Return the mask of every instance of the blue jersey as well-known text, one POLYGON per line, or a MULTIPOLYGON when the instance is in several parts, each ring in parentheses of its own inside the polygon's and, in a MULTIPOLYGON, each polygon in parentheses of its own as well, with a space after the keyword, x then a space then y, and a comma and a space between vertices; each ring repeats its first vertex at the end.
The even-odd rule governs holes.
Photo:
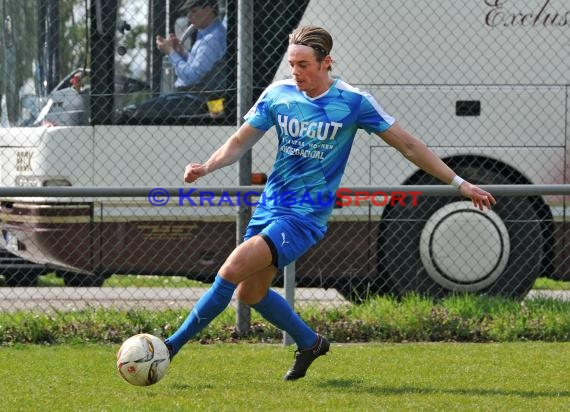
POLYGON ((308 97, 304 92, 298 90, 293 80, 276 81, 266 89, 244 118, 252 127, 266 131, 275 125, 278 136, 278 149, 273 169, 269 177, 252 220, 256 223, 268 222, 276 216, 291 214, 308 217, 317 225, 325 225, 336 201, 336 195, 350 152, 356 131, 361 128, 370 133, 386 131, 393 123, 394 119, 384 111, 371 95, 357 89, 342 81, 337 79, 325 93, 315 98, 308 97))

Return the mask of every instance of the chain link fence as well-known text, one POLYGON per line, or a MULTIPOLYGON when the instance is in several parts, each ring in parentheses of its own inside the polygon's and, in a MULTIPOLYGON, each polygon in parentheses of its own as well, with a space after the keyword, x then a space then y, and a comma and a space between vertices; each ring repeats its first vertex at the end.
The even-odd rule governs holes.
MULTIPOLYGON (((561 0, 512 0, 367 2, 315 1, 223 1, 189 4, 183 1, 55 0, 27 2, 4 0, 0 8, 3 25, 1 44, 0 179, 2 188, 67 186, 108 190, 100 196, 54 196, 45 192, 31 196, 1 194, 2 243, 0 300, 4 309, 80 308, 105 302, 121 307, 185 305, 202 294, 199 282, 209 283, 236 244, 238 208, 255 204, 262 186, 236 193, 244 178, 260 186, 271 171, 277 148, 277 134, 271 129, 253 149, 249 174, 233 165, 208 175, 192 187, 182 185, 183 168, 190 162, 203 162, 231 135, 240 119, 270 82, 288 77, 287 36, 297 25, 314 24, 327 28, 334 38, 332 75, 370 92, 385 110, 447 162, 463 178, 480 185, 520 185, 518 192, 497 194, 497 206, 483 214, 451 192, 427 196, 428 187, 442 183, 424 173, 375 136, 358 131, 325 239, 296 263, 297 302, 310 301, 336 305, 384 293, 400 296, 414 291, 439 297, 458 291, 524 297, 539 276, 569 280, 567 191, 524 191, 521 186, 567 184, 570 68, 570 6, 561 0), (173 32, 181 42, 168 58, 161 43, 173 32), (128 196, 128 188, 145 188, 145 196, 128 196), (203 62, 192 80, 183 76, 203 62), (62 285, 42 281, 48 273, 62 285), (238 97, 251 96, 251 101, 239 103, 238 97), (240 13, 247 4, 250 14, 240 13)), ((274 286, 283 286, 283 275, 279 273, 274 286)))

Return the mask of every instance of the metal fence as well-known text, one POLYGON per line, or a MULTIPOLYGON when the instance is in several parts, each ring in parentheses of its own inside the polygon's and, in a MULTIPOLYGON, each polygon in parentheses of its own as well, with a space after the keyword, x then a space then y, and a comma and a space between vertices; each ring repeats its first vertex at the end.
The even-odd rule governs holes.
MULTIPOLYGON (((399 195, 413 193, 412 207, 418 207, 423 203, 432 203, 442 198, 449 198, 453 207, 437 221, 436 228, 430 222, 442 209, 438 211, 427 220, 394 220, 389 223, 402 231, 411 224, 424 226, 417 248, 425 270, 423 282, 430 285, 426 287, 420 283, 417 289, 406 288, 402 292, 389 286, 387 278, 382 278, 380 271, 370 278, 356 279, 345 275, 329 265, 332 277, 321 277, 321 285, 297 275, 297 268, 302 269, 302 263, 289 265, 278 277, 276 285, 293 305, 296 296, 297 303, 330 306, 342 305, 381 293, 402 294, 409 292, 421 292, 435 296, 457 292, 491 293, 524 298, 537 276, 546 275, 540 272, 530 273, 516 272, 520 277, 506 280, 511 265, 517 266, 525 264, 531 252, 528 248, 516 255, 521 261, 511 260, 510 244, 515 241, 509 232, 501 233, 502 225, 512 228, 540 226, 545 222, 520 219, 502 220, 495 210, 501 208, 501 203, 513 204, 526 198, 549 195, 553 196, 570 195, 570 185, 491 185, 481 186, 498 197, 498 205, 491 210, 481 211, 462 199, 453 187, 416 185, 376 187, 366 186, 344 188, 339 202, 361 201, 371 208, 381 203, 404 199, 399 195), (507 262, 503 263, 497 250, 508 250, 507 262), (297 283, 301 285, 320 286, 316 288, 295 288, 297 283), (480 285, 491 277, 492 282, 486 287, 480 285), (497 284, 505 285, 503 289, 496 289, 497 284), (345 282, 350 282, 350 288, 346 288, 345 282)), ((14 282, 10 285, 30 286, 26 288, 0 288, 2 310, 71 310, 95 307, 130 309, 138 307, 162 309, 188 306, 204 292, 199 285, 190 286, 178 278, 172 282, 157 282, 158 276, 153 276, 146 286, 129 286, 144 283, 145 276, 139 276, 134 281, 127 273, 114 275, 114 278, 127 277, 126 286, 111 288, 102 281, 102 288, 95 284, 98 274, 83 274, 52 266, 39 268, 40 272, 24 265, 21 269, 5 268, 4 276, 14 282), (35 288, 36 274, 54 272, 65 278, 57 285, 46 283, 35 288), (73 287, 63 287, 66 283, 73 287)), ((151 206, 159 208, 173 201, 187 208, 217 209, 224 206, 208 205, 199 206, 201 199, 221 199, 225 196, 235 199, 245 193, 261 193, 263 186, 241 186, 237 187, 202 187, 194 191, 188 187, 154 187, 120 188, 108 187, 0 188, 0 198, 41 199, 44 205, 71 205, 109 202, 131 204, 133 199, 142 198, 151 206)), ((61 226, 57 218, 70 217, 67 213, 48 215, 55 223, 46 223, 39 219, 37 226, 26 218, 26 225, 33 226, 32 231, 44 229, 49 233, 52 225, 58 232, 61 226)), ((562 238, 552 234, 553 250, 560 250, 561 267, 567 267, 568 259, 562 238)), ((24 228, 13 223, 18 220, 8 217, 3 229, 4 240, 10 239, 10 228, 16 228, 15 233, 24 228)), ((67 255, 79 240, 67 239, 63 246, 67 255)), ((395 252, 393 256, 376 256, 378 260, 389 261, 403 259, 395 252)), ((400 251, 404 259, 411 259, 410 249, 400 251)), ((338 250, 339 259, 346 259, 345 250, 338 250)), ((8 216, 14 216, 13 210, 18 207, 13 204, 8 216)), ((248 197, 248 202, 254 205, 257 199, 248 197)), ((238 221, 237 207, 232 219, 238 221)), ((215 270, 204 278, 210 281, 215 270)), ((189 279, 200 277, 187 273, 189 279)), ((366 266, 369 262, 363 259, 360 263, 366 266)), ((18 254, 19 239, 14 250, 18 254)), ((8 241, 5 246, 15 247, 8 241)), ((208 241, 206 236, 198 241, 208 241)), ((514 236, 523 236, 515 231, 514 236)))
MULTIPOLYGON (((333 306, 379 294, 423 293, 439 297, 458 291, 524 297, 539 276, 569 279, 567 206, 570 61, 567 37, 569 6, 560 0, 355 2, 327 1, 218 1, 218 16, 226 30, 226 51, 210 70, 207 79, 223 78, 221 84, 201 83, 199 89, 176 88, 174 62, 158 49, 155 36, 175 32, 181 38, 189 26, 182 2, 51 0, 37 3, 5 0, 0 13, 3 22, 0 97, 0 212, 3 242, 1 303, 4 309, 78 308, 103 304, 154 307, 188 306, 203 291, 185 283, 186 278, 208 283, 236 244, 237 215, 247 221, 248 205, 254 204, 261 187, 234 189, 271 173, 277 147, 276 134, 272 129, 254 148, 249 162, 217 171, 199 181, 194 190, 181 186, 183 167, 190 162, 203 162, 229 137, 244 114, 269 83, 287 77, 287 33, 300 24, 318 24, 328 29, 334 38, 332 75, 370 92, 384 108, 463 177, 496 190, 498 203, 490 212, 479 213, 453 191, 417 169, 377 137, 358 131, 325 239, 295 264, 296 302, 321 301, 333 306), (169 279, 173 286, 145 287, 109 288, 114 279, 128 276, 134 286, 142 279, 169 279), (55 273, 61 285, 35 288, 38 278, 45 285, 45 273, 55 273), (74 197, 65 189, 94 189, 87 197, 74 197), (9 190, 67 186, 33 194, 9 190)), ((284 277, 280 272, 274 286, 283 287, 284 277)), ((182 45, 192 49, 191 35, 182 45)))

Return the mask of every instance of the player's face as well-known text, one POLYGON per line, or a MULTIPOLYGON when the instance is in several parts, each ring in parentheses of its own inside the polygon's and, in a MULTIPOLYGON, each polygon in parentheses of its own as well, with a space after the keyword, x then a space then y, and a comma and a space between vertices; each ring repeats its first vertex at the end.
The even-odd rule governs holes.
POLYGON ((318 96, 326 91, 330 85, 330 79, 328 73, 328 67, 331 65, 330 56, 326 56, 323 61, 318 62, 314 51, 311 47, 303 45, 290 45, 288 48, 288 61, 292 76, 299 90, 303 91, 308 95, 312 97, 318 96))

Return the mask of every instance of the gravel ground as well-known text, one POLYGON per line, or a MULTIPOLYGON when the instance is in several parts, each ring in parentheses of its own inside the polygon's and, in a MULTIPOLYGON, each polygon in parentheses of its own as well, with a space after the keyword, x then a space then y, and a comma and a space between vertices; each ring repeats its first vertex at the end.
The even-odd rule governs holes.
MULTIPOLYGON (((26 287, 16 288, 0 287, 0 311, 28 310, 47 311, 51 310, 56 311, 78 310, 88 308, 114 308, 123 309, 144 308, 149 309, 186 308, 190 309, 205 290, 204 288, 109 288, 101 287, 85 288, 63 287, 26 287)), ((296 305, 316 302, 325 306, 337 306, 349 303, 334 289, 298 288, 295 294, 295 301, 296 305)), ((233 305, 238 305, 234 298, 233 305)), ((275 289, 282 293, 281 289, 275 289)))

